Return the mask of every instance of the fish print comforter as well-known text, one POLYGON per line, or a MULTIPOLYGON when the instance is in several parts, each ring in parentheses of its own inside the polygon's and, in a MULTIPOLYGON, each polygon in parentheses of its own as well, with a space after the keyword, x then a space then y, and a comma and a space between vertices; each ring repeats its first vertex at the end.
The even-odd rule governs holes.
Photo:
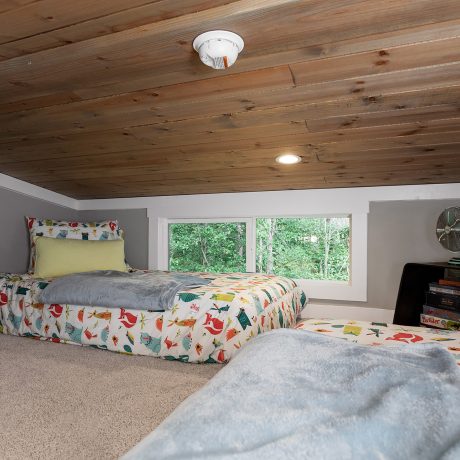
MULTIPOLYGON (((261 274, 237 274, 212 274, 213 281, 208 285, 178 293, 171 309, 164 312, 141 311, 124 308, 90 307, 77 305, 37 303, 37 296, 52 280, 36 279, 28 275, 0 274, 0 333, 31 337, 43 340, 84 345, 130 354, 148 355, 187 362, 223 363, 229 360, 236 351, 252 338, 263 332, 277 328, 294 327, 298 316, 306 301, 306 296, 293 280, 287 278, 261 274)), ((194 275, 205 278, 210 275, 198 273, 194 275)))
POLYGON ((460 331, 453 331, 423 327, 407 326, 379 322, 353 321, 337 319, 330 320, 310 319, 306 319, 299 322, 295 328, 320 333, 332 337, 336 337, 363 345, 377 346, 414 344, 425 343, 437 343, 451 353, 460 365, 460 331))

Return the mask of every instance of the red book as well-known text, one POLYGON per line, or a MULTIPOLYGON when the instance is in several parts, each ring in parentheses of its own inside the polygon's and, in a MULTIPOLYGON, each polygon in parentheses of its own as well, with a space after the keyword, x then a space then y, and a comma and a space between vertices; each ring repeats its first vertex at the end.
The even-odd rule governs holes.
POLYGON ((460 280, 454 280, 440 279, 439 282, 440 286, 441 285, 449 286, 460 287, 460 280))

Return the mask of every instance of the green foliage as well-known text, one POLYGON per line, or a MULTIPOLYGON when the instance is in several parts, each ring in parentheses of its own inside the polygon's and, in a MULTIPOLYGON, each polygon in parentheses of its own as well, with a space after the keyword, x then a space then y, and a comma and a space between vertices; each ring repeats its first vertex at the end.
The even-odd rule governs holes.
MULTIPOLYGON (((257 218, 256 267, 258 272, 275 274, 295 278, 345 281, 349 281, 349 250, 350 222, 348 218, 257 218)), ((169 245, 170 269, 178 271, 235 272, 244 272, 246 268, 246 228, 245 223, 203 223, 169 224, 169 245)))
POLYGON ((188 223, 186 224, 169 224, 169 264, 170 270, 181 271, 228 272, 246 272, 246 227, 244 223, 188 223))
POLYGON ((257 219, 257 252, 256 267, 258 272, 270 273, 295 278, 345 281, 349 281, 349 226, 350 222, 348 218, 268 218, 264 219, 257 219))

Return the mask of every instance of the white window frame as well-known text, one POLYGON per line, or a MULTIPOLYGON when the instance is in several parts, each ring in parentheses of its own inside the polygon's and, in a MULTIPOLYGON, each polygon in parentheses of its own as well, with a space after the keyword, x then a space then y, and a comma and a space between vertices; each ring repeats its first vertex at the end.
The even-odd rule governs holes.
POLYGON ((367 301, 367 213, 348 212, 350 213, 328 213, 293 215, 261 215, 249 217, 213 218, 155 218, 157 227, 151 229, 151 242, 157 234, 157 251, 156 268, 167 271, 169 267, 169 223, 215 223, 238 222, 246 224, 246 272, 255 272, 256 266, 256 218, 312 218, 345 217, 350 218, 350 278, 348 282, 340 281, 299 279, 295 281, 302 287, 310 298, 319 299, 355 301, 367 301))

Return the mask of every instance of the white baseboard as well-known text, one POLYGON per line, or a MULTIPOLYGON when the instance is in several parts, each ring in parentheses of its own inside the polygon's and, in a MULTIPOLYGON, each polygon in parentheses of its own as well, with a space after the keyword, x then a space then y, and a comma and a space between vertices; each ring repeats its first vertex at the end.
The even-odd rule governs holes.
POLYGON ((393 319, 394 310, 390 309, 359 307, 343 305, 332 305, 308 303, 301 314, 301 318, 336 319, 356 320, 391 323, 393 319))

